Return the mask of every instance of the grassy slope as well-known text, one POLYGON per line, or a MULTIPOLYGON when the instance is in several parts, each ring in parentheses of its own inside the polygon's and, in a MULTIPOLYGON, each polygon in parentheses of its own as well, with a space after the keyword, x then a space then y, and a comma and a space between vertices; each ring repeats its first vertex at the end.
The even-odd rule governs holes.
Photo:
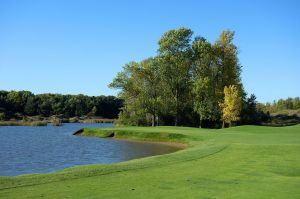
MULTIPOLYGON (((190 147, 172 154, 145 158, 111 165, 93 165, 69 168, 55 173, 36 175, 27 175, 15 177, 0 177, 0 198, 123 198, 260 198, 300 198, 300 125, 285 127, 269 127, 247 126, 238 127, 222 130, 211 130, 190 128, 158 127, 130 127, 113 129, 116 137, 144 140, 146 139, 189 143, 190 147)), ((105 137, 111 133, 112 129, 89 129, 84 132, 85 135, 105 137)))

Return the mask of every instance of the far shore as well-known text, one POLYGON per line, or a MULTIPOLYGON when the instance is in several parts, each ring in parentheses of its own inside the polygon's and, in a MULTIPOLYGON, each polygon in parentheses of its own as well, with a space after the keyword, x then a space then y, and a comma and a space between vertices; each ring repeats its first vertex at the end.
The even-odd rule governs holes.
POLYGON ((44 118, 40 120, 23 119, 19 120, 15 119, 9 120, 0 121, 0 126, 47 126, 49 123, 54 125, 56 126, 60 126, 64 123, 114 123, 116 119, 96 118, 61 118, 63 119, 55 118, 55 119, 48 117, 50 118, 44 118))

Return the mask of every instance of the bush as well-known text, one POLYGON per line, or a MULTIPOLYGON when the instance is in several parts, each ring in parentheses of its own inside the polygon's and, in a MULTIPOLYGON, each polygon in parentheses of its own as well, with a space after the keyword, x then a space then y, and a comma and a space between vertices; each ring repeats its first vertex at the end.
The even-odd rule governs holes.
POLYGON ((6 118, 6 114, 4 112, 0 112, 0 121, 3 120, 7 119, 6 118))
POLYGON ((30 125, 33 126, 47 126, 48 123, 44 121, 33 121, 35 122, 31 122, 30 125))
POLYGON ((72 123, 78 123, 79 122, 79 118, 77 117, 71 117, 73 118, 69 118, 69 122, 72 123))
POLYGON ((63 125, 61 119, 57 118, 53 118, 51 121, 52 125, 55 126, 62 126, 63 125))

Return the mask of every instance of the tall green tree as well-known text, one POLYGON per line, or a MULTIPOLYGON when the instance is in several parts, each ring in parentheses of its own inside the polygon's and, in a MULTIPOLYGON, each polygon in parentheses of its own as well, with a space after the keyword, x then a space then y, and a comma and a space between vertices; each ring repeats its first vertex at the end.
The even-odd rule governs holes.
POLYGON ((157 58, 148 58, 150 59, 143 60, 140 65, 141 65, 141 69, 139 71, 141 87, 141 92, 139 96, 139 98, 141 102, 141 107, 144 108, 145 112, 151 115, 151 125, 154 126, 158 123, 158 118, 161 111, 162 103, 161 86, 160 81, 161 83, 161 77, 157 58))
POLYGON ((244 92, 243 89, 240 76, 241 74, 241 64, 240 66, 237 54, 238 56, 238 50, 236 46, 233 42, 235 32, 227 30, 226 31, 222 31, 219 37, 215 43, 214 45, 218 68, 219 66, 218 85, 219 87, 218 92, 220 96, 218 97, 223 100, 224 95, 223 90, 225 86, 236 85, 237 89, 242 93, 244 92))
POLYGON ((119 97, 124 100, 124 105, 120 114, 119 118, 123 123, 131 125, 140 125, 145 123, 145 111, 142 107, 141 100, 140 96, 142 91, 141 82, 141 76, 139 71, 141 70, 139 63, 135 62, 131 62, 123 66, 123 71, 119 72, 112 82, 109 87, 113 88, 120 89, 119 97))
POLYGON ((201 128, 203 120, 208 120, 215 121, 219 119, 220 111, 219 112, 218 102, 216 94, 216 90, 217 86, 215 81, 217 77, 218 73, 218 68, 216 67, 214 51, 211 45, 205 38, 199 37, 194 40, 192 46, 194 55, 193 56, 193 68, 192 72, 193 76, 193 81, 192 92, 194 99, 193 107, 195 112, 199 113, 200 123, 199 127, 201 128))
POLYGON ((186 106, 188 101, 187 97, 190 92, 190 72, 192 61, 191 39, 193 32, 189 29, 183 28, 179 28, 181 29, 171 30, 167 32, 160 38, 159 43, 158 55, 160 59, 160 66, 162 75, 162 79, 164 87, 165 93, 170 93, 170 96, 166 96, 171 112, 174 116, 174 125, 177 126, 178 122, 179 114, 183 111, 186 106))
POLYGON ((158 118, 162 104, 161 97, 161 89, 160 85, 161 77, 157 58, 149 58, 144 60, 140 63, 132 62, 124 67, 122 72, 120 72, 110 85, 110 87, 115 88, 121 88, 122 90, 120 96, 124 101, 125 106, 123 108, 121 115, 123 120, 129 119, 129 123, 134 124, 147 123, 147 116, 149 115, 151 118, 151 125, 154 126, 158 122, 158 118))
POLYGON ((37 114, 37 109, 38 105, 37 105, 35 96, 32 96, 28 97, 28 98, 24 108, 24 114, 30 116, 32 116, 37 114))
POLYGON ((14 112, 21 113, 23 113, 25 104, 26 104, 28 98, 32 96, 33 94, 31 92, 27 91, 18 91, 20 92, 14 91, 12 91, 7 94, 7 101, 10 105, 10 110, 14 112))

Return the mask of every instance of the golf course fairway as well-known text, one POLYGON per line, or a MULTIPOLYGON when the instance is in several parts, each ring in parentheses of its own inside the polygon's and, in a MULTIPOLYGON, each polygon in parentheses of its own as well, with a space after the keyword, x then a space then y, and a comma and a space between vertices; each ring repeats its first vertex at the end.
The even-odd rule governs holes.
POLYGON ((224 129, 203 129, 183 127, 121 127, 102 129, 84 129, 82 135, 88 136, 109 137, 138 140, 174 142, 186 144, 187 147, 174 153, 144 158, 113 164, 98 164, 74 167, 47 174, 34 174, 11 177, 0 177, 0 198, 87 198, 91 199, 101 198, 105 199, 114 198, 139 198, 173 198, 197 199, 230 198, 251 198, 280 198, 284 199, 293 198, 300 198, 300 125, 285 127, 240 126, 224 129))

